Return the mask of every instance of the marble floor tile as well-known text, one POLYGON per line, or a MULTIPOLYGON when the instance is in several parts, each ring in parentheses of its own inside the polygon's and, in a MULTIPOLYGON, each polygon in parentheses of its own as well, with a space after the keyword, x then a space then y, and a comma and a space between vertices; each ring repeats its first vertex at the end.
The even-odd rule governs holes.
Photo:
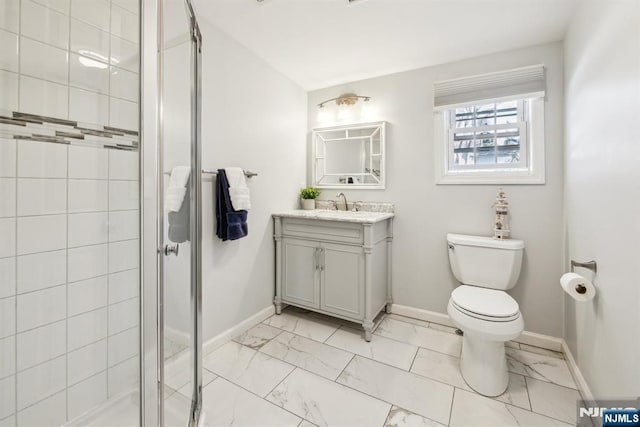
POLYGON ((531 407, 532 411, 576 425, 576 407, 577 401, 581 399, 579 392, 573 389, 530 378, 526 379, 531 401, 531 407))
POLYGON ((457 328, 455 327, 443 325, 436 323, 431 322, 429 326, 431 328, 439 331, 457 335, 456 332, 457 328))
MULTIPOLYGON (((218 377, 207 369, 203 369, 202 384, 203 389, 210 383, 218 377)), ((177 391, 185 397, 191 397, 193 393, 193 388, 190 380, 177 391)))
POLYGON ((315 424, 311 423, 310 422, 306 420, 302 420, 298 427, 318 427, 315 424))
POLYGON ((416 325, 425 327, 429 327, 430 323, 429 322, 412 318, 391 313, 389 314, 385 314, 385 318, 387 318, 414 324, 416 325))
MULTIPOLYGON (((463 378, 460 370, 459 359, 455 357, 421 348, 418 353, 412 366, 411 372, 439 381, 443 382, 468 391, 473 391, 468 385, 463 378)), ((494 399, 530 410, 529 398, 524 377, 521 375, 509 373, 509 384, 507 390, 501 395, 494 398, 494 399)))
POLYGON ((577 388, 565 360, 515 349, 507 348, 506 351, 508 367, 509 371, 529 377, 576 389, 577 388))
POLYGON ((493 398, 493 399, 523 408, 527 410, 531 410, 531 407, 527 388, 527 384, 524 377, 521 375, 509 373, 509 382, 507 390, 501 395, 493 398))
POLYGON ((514 341, 508 341, 506 342, 505 343, 505 347, 508 348, 520 349, 520 344, 514 341))
POLYGON ((389 413, 386 421, 384 427, 445 427, 445 426, 432 420, 413 413, 397 406, 393 406, 389 413))
POLYGON ((281 329, 318 341, 323 342, 337 330, 339 326, 335 323, 325 321, 316 317, 294 313, 283 312, 281 315, 274 315, 264 321, 264 324, 281 329))
POLYGON ((260 351, 274 357, 329 379, 335 380, 352 358, 353 354, 325 344, 287 332, 282 332, 281 334, 262 347, 260 351))
POLYGON ((312 315, 315 313, 314 312, 308 309, 291 305, 287 305, 283 310, 284 312, 289 313, 296 313, 306 315, 312 315))
POLYGON ((267 400, 319 426, 382 426, 386 419, 391 405, 379 400, 301 369, 297 368, 267 396, 267 400))
POLYGON ((384 319, 374 334, 386 337, 454 356, 459 357, 461 352, 462 337, 452 334, 393 319, 384 319))
POLYGON ((415 346, 377 335, 373 335, 372 341, 367 343, 360 332, 349 328, 341 328, 326 341, 326 344, 378 361, 407 370, 409 370, 418 348, 415 346))
POLYGON ((363 331, 363 328, 361 323, 349 321, 348 320, 330 316, 315 312, 311 312, 310 315, 311 317, 319 319, 327 323, 331 324, 335 324, 338 326, 343 326, 352 328, 357 329, 363 331))
POLYGON ((165 336, 164 343, 163 342, 164 348, 164 354, 165 360, 169 359, 173 356, 176 355, 186 349, 188 349, 188 345, 181 344, 165 336))
MULTIPOLYGON (((184 363, 179 371, 174 367, 171 371, 171 375, 167 375, 167 370, 165 373, 165 378, 164 382, 166 386, 174 391, 178 391, 179 390, 191 382, 193 376, 193 372, 190 363, 184 363)), ((215 375, 207 370, 208 369, 203 369, 203 384, 210 382, 215 378, 215 375)))
POLYGON ((257 350, 281 333, 283 330, 263 324, 259 324, 233 339, 233 341, 257 350))
POLYGON ((444 424, 448 424, 453 394, 453 387, 403 370, 382 364, 372 360, 356 356, 338 378, 337 382, 345 385, 428 418, 444 424))
POLYGON ((170 360, 165 361, 164 368, 164 381, 165 385, 170 387, 174 390, 177 390, 183 386, 190 378, 192 358, 189 351, 179 353, 181 354, 175 356, 170 360))
POLYGON ((270 391, 292 371, 295 367, 270 356, 234 342, 229 342, 204 358, 203 364, 206 369, 242 387, 263 397, 270 391))
MULTIPOLYGON (((165 400, 172 396, 173 394, 177 392, 177 390, 175 390, 172 388, 165 385, 163 388, 163 391, 164 393, 163 397, 165 400)), ((3 427, 1 423, 0 426, 2 426, 3 427)))
POLYGON ((175 393, 169 398, 165 400, 164 407, 164 425, 167 427, 180 427, 189 425, 189 416, 191 408, 191 399, 179 393, 175 393))
POLYGON ((520 343, 520 349, 524 351, 528 351, 529 352, 548 356, 553 357, 560 359, 564 359, 564 357, 562 353, 546 349, 525 344, 520 343))
POLYGON ((512 427, 516 426, 521 427, 537 427, 560 426, 569 427, 569 424, 513 406, 470 392, 456 388, 454 398, 449 427, 512 427))
POLYGON ((203 389, 203 409, 205 413, 205 425, 212 426, 257 427, 293 427, 298 425, 302 419, 282 409, 229 382, 222 378, 218 378, 203 389))
POLYGON ((467 385, 462 376, 460 369, 460 358, 434 351, 420 348, 418 352, 411 368, 411 372, 464 389, 471 391, 471 388, 467 385))

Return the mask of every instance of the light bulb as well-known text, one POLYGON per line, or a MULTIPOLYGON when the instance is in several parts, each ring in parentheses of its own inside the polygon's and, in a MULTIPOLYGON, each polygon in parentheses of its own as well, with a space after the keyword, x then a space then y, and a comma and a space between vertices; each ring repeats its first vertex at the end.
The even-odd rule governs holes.
POLYGON ((329 117, 329 113, 326 107, 320 107, 318 112, 317 121, 320 122, 325 122, 327 121, 329 117))
POLYGON ((363 104, 360 113, 363 118, 368 119, 372 118, 375 114, 374 108, 372 107, 371 103, 372 102, 367 100, 363 102, 363 104))

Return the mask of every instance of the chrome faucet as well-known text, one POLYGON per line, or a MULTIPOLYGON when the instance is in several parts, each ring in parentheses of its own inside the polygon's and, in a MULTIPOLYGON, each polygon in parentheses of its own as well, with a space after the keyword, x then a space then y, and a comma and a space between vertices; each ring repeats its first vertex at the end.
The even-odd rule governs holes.
POLYGON ((343 192, 341 192, 337 194, 336 198, 343 197, 344 199, 345 207, 345 211, 348 211, 348 204, 346 196, 343 192))

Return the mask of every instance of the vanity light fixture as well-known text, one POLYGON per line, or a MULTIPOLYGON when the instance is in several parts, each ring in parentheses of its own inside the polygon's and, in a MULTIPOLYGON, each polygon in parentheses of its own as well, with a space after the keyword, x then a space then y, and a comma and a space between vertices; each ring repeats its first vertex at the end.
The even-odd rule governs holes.
POLYGON ((363 99, 365 103, 366 102, 370 101, 371 97, 367 96, 362 96, 352 93, 345 93, 338 97, 326 100, 318 104, 320 109, 324 108, 326 104, 330 102, 335 101, 338 106, 351 106, 355 104, 359 99, 363 99))

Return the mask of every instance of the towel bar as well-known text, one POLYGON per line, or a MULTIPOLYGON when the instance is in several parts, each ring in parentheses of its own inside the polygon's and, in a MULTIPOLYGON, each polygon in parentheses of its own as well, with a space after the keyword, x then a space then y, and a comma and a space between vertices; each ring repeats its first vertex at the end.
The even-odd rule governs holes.
MULTIPOLYGON (((245 176, 249 178, 256 176, 259 174, 251 171, 244 171, 245 176)), ((213 175, 217 175, 217 171, 213 171, 202 169, 202 174, 213 175)), ((171 175, 171 172, 164 172, 165 175, 171 175)))

